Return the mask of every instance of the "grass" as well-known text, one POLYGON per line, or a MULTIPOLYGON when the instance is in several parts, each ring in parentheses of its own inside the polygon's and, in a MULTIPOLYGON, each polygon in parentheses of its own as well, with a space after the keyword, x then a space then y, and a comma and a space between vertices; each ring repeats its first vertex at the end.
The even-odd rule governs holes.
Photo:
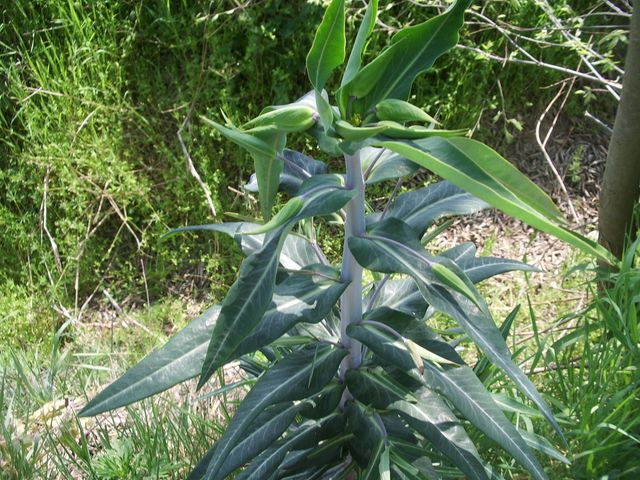
MULTIPOLYGON (((153 345, 163 343, 167 337, 166 323, 174 320, 174 304, 127 315, 128 320, 135 319, 145 330, 136 325, 122 326, 123 317, 118 318, 112 335, 110 326, 96 328, 95 324, 79 328, 71 334, 70 324, 64 325, 51 340, 50 353, 28 353, 4 350, 0 363, 0 479, 70 479, 85 478, 98 480, 183 479, 222 430, 237 397, 220 395, 200 400, 194 394, 194 385, 184 385, 135 406, 92 419, 77 419, 76 414, 89 396, 94 395, 99 388, 116 377, 140 358, 143 344, 145 353, 153 345)), ((227 375, 226 381, 234 380, 227 375)))

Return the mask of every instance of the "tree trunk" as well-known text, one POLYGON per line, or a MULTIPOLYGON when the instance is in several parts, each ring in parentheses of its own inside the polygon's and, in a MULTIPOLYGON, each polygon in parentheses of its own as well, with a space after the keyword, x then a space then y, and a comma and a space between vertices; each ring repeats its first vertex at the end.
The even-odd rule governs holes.
POLYGON ((618 257, 622 254, 625 236, 631 222, 634 204, 640 196, 640 0, 634 0, 631 22, 629 43, 626 56, 622 95, 617 112, 607 158, 600 196, 599 223, 600 243, 618 257))

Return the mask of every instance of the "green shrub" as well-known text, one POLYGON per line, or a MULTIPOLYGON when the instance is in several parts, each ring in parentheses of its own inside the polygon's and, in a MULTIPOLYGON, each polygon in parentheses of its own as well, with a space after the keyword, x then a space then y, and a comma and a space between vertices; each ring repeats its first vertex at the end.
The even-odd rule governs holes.
POLYGON ((44 300, 21 286, 15 284, 10 279, 0 283, 0 351, 6 352, 11 348, 20 349, 46 342, 50 336, 56 325, 56 318, 50 314, 44 300))

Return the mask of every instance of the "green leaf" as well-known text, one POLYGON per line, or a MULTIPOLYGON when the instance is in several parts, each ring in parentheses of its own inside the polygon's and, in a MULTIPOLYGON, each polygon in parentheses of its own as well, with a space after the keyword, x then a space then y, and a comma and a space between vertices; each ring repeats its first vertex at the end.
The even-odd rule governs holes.
POLYGON ((127 371, 124 375, 104 389, 85 406, 79 416, 93 416, 117 408, 128 405, 163 391, 177 384, 194 377, 200 372, 207 346, 220 311, 220 305, 210 308, 175 335, 159 350, 148 355, 136 365, 127 371))
MULTIPOLYGON (((424 455, 420 456, 411 463, 400 455, 398 445, 394 444, 391 452, 392 468, 401 480, 431 480, 438 480, 440 478, 433 467, 430 459, 424 455)), ((403 453, 407 450, 403 444, 401 447, 403 453)))
POLYGON ((356 127, 345 121, 337 120, 334 125, 337 134, 341 136, 343 139, 353 141, 359 141, 367 139, 385 131, 389 127, 382 125, 360 127, 356 127))
MULTIPOLYGON (((359 27, 352 49, 350 53, 340 86, 342 87, 352 80, 355 75, 360 71, 362 60, 362 55, 365 49, 367 39, 373 30, 377 18, 378 0, 369 0, 365 15, 362 22, 359 27)), ((339 89, 338 96, 340 103, 341 111, 344 118, 347 118, 347 109, 348 97, 344 96, 339 89)))
POLYGON ((311 266, 307 269, 309 273, 291 275, 275 288, 272 305, 258 325, 237 347, 232 358, 237 358, 241 355, 255 351, 261 347, 268 344, 284 335, 299 322, 316 323, 325 318, 333 307, 348 284, 326 278, 327 275, 336 275, 335 271, 329 267, 318 266, 311 266), (314 272, 320 272, 323 276, 313 275, 314 272))
POLYGON ((366 408, 357 401, 350 401, 346 403, 345 412, 347 420, 347 429, 354 435, 354 439, 350 443, 349 449, 353 457, 360 466, 365 467, 371 463, 371 459, 376 456, 376 450, 384 434, 382 430, 379 421, 373 416, 378 414, 366 408))
POLYGON ((463 242, 440 253, 439 255, 450 259, 459 265, 460 262, 475 258, 477 251, 476 245, 471 242, 463 242))
POLYGON ((438 124, 436 120, 421 109, 403 100, 397 99, 387 99, 378 103, 375 108, 376 110, 376 117, 380 120, 387 120, 400 123, 411 122, 418 122, 438 124))
MULTIPOLYGON (((242 235, 242 232, 251 230, 259 227, 259 225, 251 222, 226 222, 224 223, 200 225, 181 227, 172 230, 165 235, 173 235, 177 233, 192 231, 210 231, 223 233, 233 238, 241 247, 245 255, 250 255, 258 251, 264 243, 265 235, 242 235)), ((300 235, 291 232, 286 238, 280 256, 280 262, 283 267, 289 270, 299 270, 309 265, 324 261, 324 259, 318 255, 316 251, 307 239, 300 235)))
POLYGON ((239 232, 244 235, 253 235, 266 233, 276 229, 284 225, 302 209, 304 205, 304 201, 299 197, 292 198, 278 211, 276 215, 271 218, 268 222, 253 230, 239 232))
POLYGON ((415 163, 387 149, 371 147, 364 147, 360 153, 363 171, 367 185, 377 183, 382 181, 404 177, 411 175, 418 171, 420 167, 415 163))
POLYGON ((493 257, 476 257, 476 247, 471 243, 465 242, 443 252, 439 255, 451 259, 462 269, 472 283, 476 284, 486 279, 502 273, 513 271, 540 272, 538 268, 516 260, 493 257))
MULTIPOLYGON (((198 386, 198 389, 208 380, 215 370, 224 364, 243 339, 258 325, 271 301, 279 260, 285 237, 292 224, 304 218, 332 213, 341 208, 354 196, 355 192, 333 184, 317 183, 323 179, 314 178, 316 188, 306 191, 303 184, 302 190, 304 198, 304 204, 300 212, 267 237, 260 249, 245 259, 241 265, 239 275, 223 301, 221 311, 210 341, 198 386)), ((327 181, 334 181, 333 177, 326 177, 327 181)))
POLYGON ((310 419, 319 419, 323 417, 328 416, 335 411, 338 406, 343 394, 345 386, 343 382, 334 382, 336 383, 331 383, 302 406, 300 413, 303 417, 310 419))
POLYGON ((307 70, 309 78, 316 91, 322 91, 333 70, 344 62, 346 45, 345 32, 344 0, 332 0, 324 15, 323 19, 315 35, 313 43, 306 60, 307 70))
POLYGON ((316 103, 320 119, 321 124, 324 132, 330 134, 328 135, 333 135, 334 112, 333 108, 329 102, 327 94, 325 90, 320 91, 316 90, 315 93, 316 103))
POLYGON ((260 209, 263 218, 267 222, 271 217, 271 211, 275 201, 279 184, 280 175, 283 169, 283 160, 279 153, 282 152, 286 144, 286 134, 274 127, 257 127, 252 130, 254 135, 261 139, 266 143, 272 146, 274 153, 269 155, 258 155, 254 156, 254 167, 259 188, 260 209))
MULTIPOLYGON (((386 216, 400 219, 413 228, 419 236, 423 235, 428 228, 438 219, 444 216, 470 214, 490 207, 487 203, 468 193, 447 181, 442 181, 432 185, 399 195, 387 211, 386 216)), ((381 214, 376 213, 367 216, 367 223, 371 224, 380 219, 381 214)))
MULTIPOLYGON (((292 450, 296 448, 301 444, 308 443, 317 439, 321 429, 321 426, 319 422, 310 421, 293 433, 263 452, 248 465, 236 478, 236 480, 257 479, 271 478, 271 474, 276 472, 288 453, 292 450)), ((221 479, 223 477, 216 477, 208 476, 206 480, 221 479)))
POLYGON ((389 451, 389 447, 390 446, 386 445, 382 452, 380 456, 379 465, 379 475, 380 480, 391 480, 390 469, 389 451))
POLYGON ((428 384, 434 386, 440 392, 471 422, 508 452, 532 474, 534 478, 542 480, 548 479, 542 467, 514 426, 508 420, 494 402, 482 384, 468 367, 461 367, 440 371, 426 364, 425 377, 428 384))
MULTIPOLYGON (((351 338, 355 339, 368 346, 372 352, 394 365, 405 371, 417 370, 405 345, 387 332, 376 328, 370 325, 356 324, 350 324, 347 328, 347 333, 351 338)), ((391 381, 387 374, 380 374, 377 379, 365 376, 360 373, 356 374, 352 373, 353 389, 361 393, 355 395, 363 404, 370 404, 378 408, 385 408, 388 404, 400 399, 407 399, 405 395, 412 395, 405 387, 400 385, 396 390, 389 388, 383 388, 383 383, 380 379, 382 375, 385 380, 391 381)))
MULTIPOLYGON (((424 252, 411 228, 397 219, 391 218, 383 221, 366 237, 350 237, 349 248, 358 262, 366 268, 385 273, 404 273, 413 277, 425 299, 432 307, 454 318, 494 364, 501 368, 512 380, 541 410, 549 422, 562 437, 561 431, 550 410, 532 383, 513 361, 504 340, 485 306, 480 308, 465 296, 442 287, 440 280, 433 273, 432 266, 436 260, 424 252)), ((448 259, 439 256, 438 263, 444 264, 462 278, 465 274, 448 259)), ((474 288, 470 282, 465 282, 469 288, 474 288)))
POLYGON ((467 276, 473 283, 477 283, 485 279, 499 274, 517 270, 529 272, 540 272, 541 270, 535 267, 516 260, 506 259, 495 257, 473 257, 473 258, 461 260, 457 262, 458 266, 464 271, 467 276))
POLYGON ((567 465, 572 464, 565 456, 556 449, 553 446, 547 439, 537 434, 520 429, 517 429, 527 444, 532 448, 541 452, 550 457, 567 465))
POLYGON ((379 471, 378 467, 380 462, 381 456, 386 447, 385 444, 384 439, 380 439, 375 449, 371 454, 369 463, 366 469, 362 475, 362 480, 379 480, 379 471))
POLYGON ((485 308, 479 299, 476 291, 471 289, 458 275, 444 265, 437 263, 432 263, 431 268, 433 273, 442 284, 463 295, 470 300, 481 310, 485 308))
MULTIPOLYGON (((89 402, 81 412, 81 416, 91 416, 128 405, 163 391, 198 375, 201 371, 208 345, 221 307, 216 305, 191 322, 182 330, 171 338, 163 347, 147 356, 89 402)), ((308 273, 293 274, 275 287, 272 302, 261 321, 251 334, 244 338, 226 362, 239 358, 241 355, 255 351, 279 338, 296 324, 302 322, 315 323, 323 319, 335 304, 347 285, 326 277, 336 273, 328 267, 311 266, 308 273), (316 270, 323 275, 319 276, 311 274, 316 270)))
POLYGON ((606 249, 589 239, 564 227, 550 217, 553 213, 545 194, 523 175, 505 165, 505 160, 492 150, 478 142, 464 138, 443 138, 434 137, 413 142, 405 141, 383 141, 380 145, 396 152, 452 182, 452 183, 510 215, 524 221, 533 227, 550 234, 575 246, 585 252, 595 256, 611 264, 615 264, 615 260, 606 249), (482 165, 471 157, 478 156, 483 160, 482 165), (543 207, 544 211, 537 211, 536 207, 543 207), (504 167, 504 175, 498 173, 504 167))
MULTIPOLYGON (((389 404, 399 400, 404 400, 415 401, 416 399, 411 392, 406 389, 383 371, 367 371, 360 369, 351 369, 346 372, 345 377, 349 391, 360 403, 382 409, 386 408, 389 404)), ((362 325, 353 324, 349 326, 349 335, 354 338, 351 334, 357 335, 360 340, 363 336, 376 334, 370 332, 373 327, 362 325)))
MULTIPOLYGON (((419 290, 415 282, 412 278, 404 278, 400 279, 393 279, 385 281, 381 287, 375 286, 379 289, 378 293, 371 293, 376 295, 370 309, 372 310, 379 307, 387 307, 394 310, 402 312, 416 318, 421 318, 425 315, 428 305, 419 290)), ((368 306, 371 297, 364 298, 368 306)))
POLYGON ((416 76, 431 67, 436 59, 446 51, 456 45, 458 38, 458 31, 463 22, 463 14, 471 0, 457 0, 455 4, 444 13, 424 23, 405 29, 395 36, 392 44, 370 63, 363 68, 345 87, 345 95, 362 99, 358 113, 365 113, 381 101, 390 98, 406 99, 416 76))
POLYGON ((280 409, 276 410, 270 409, 256 419, 258 426, 254 431, 245 436, 243 440, 236 446, 224 460, 217 478, 224 478, 232 472, 240 467, 271 445, 287 430, 294 420, 302 405, 298 404, 288 403, 285 409, 280 409))
POLYGON ((255 126, 275 126, 279 131, 286 132, 296 132, 305 131, 314 125, 315 121, 314 117, 317 110, 309 106, 292 104, 292 105, 282 107, 262 114, 246 123, 243 128, 255 126))
POLYGON ((273 233, 260 250, 246 258, 241 265, 239 275, 225 297, 209 343, 198 384, 198 389, 202 387, 215 371, 227 361, 231 354, 260 321, 271 303, 278 265, 279 255, 284 238, 290 226, 285 226, 273 233))
POLYGON ((244 436, 254 419, 270 405, 288 401, 294 401, 310 397, 321 390, 334 377, 341 362, 348 352, 343 349, 338 349, 328 345, 315 344, 308 346, 289 355, 265 372, 260 378, 241 403, 223 435, 218 442, 218 446, 210 461, 206 478, 210 480, 222 478, 219 474, 223 462, 244 436))
POLYGON ((454 130, 443 130, 430 128, 419 125, 415 125, 406 127, 396 122, 390 121, 380 121, 374 125, 381 127, 386 127, 384 135, 390 138, 395 138, 407 140, 412 139, 421 139, 435 136, 444 137, 458 137, 467 134, 468 130, 464 129, 454 130))
POLYGON ((206 123, 212 126, 224 136, 249 152, 253 157, 266 157, 275 156, 276 152, 275 148, 270 144, 255 136, 249 133, 244 132, 234 127, 226 127, 218 123, 203 116, 199 117, 206 123))
POLYGON ((422 317, 415 317, 400 311, 393 310, 387 306, 383 306, 367 312, 364 316, 364 320, 368 321, 372 321, 384 324, 400 334, 405 340, 405 345, 410 351, 411 347, 407 342, 408 340, 418 345, 413 347, 422 358, 437 363, 449 363, 453 364, 464 365, 464 361, 451 345, 450 345, 427 325, 422 317))
POLYGON ((479 455, 473 443, 459 421, 439 396, 428 388, 423 388, 420 392, 417 403, 413 404, 403 401, 394 402, 389 408, 399 413, 405 421, 433 445, 438 450, 449 458, 453 464, 471 479, 488 479, 487 475, 479 455))
POLYGON ((284 133, 280 132, 276 127, 257 127, 248 132, 242 131, 234 127, 225 127, 214 121, 201 116, 202 120, 212 126, 226 137, 249 152, 254 159, 254 164, 259 187, 260 204, 262 215, 267 221, 270 217, 272 208, 279 183, 279 178, 283 165, 282 161, 276 154, 284 149, 285 141, 284 133))
POLYGON ((290 195, 296 195, 304 180, 318 174, 324 174, 328 171, 325 163, 311 158, 299 152, 287 149, 285 149, 282 156, 284 161, 283 171, 280 175, 280 188, 290 195))

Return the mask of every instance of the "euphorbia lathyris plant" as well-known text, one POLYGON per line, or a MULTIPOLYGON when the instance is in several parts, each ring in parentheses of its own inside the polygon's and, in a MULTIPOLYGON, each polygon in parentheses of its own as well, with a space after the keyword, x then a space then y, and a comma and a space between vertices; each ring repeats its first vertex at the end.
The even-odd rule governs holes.
POLYGON ((498 273, 531 268, 517 261, 475 256, 473 244, 463 244, 434 256, 425 247, 435 220, 444 215, 466 214, 492 205, 609 262, 609 257, 597 244, 567 229, 557 208, 540 189, 491 149, 464 136, 464 132, 441 130, 427 113, 406 102, 415 77, 432 66, 436 58, 455 45, 469 0, 456 0, 448 10, 426 22, 398 31, 378 56, 362 67, 363 52, 377 17, 377 0, 369 3, 333 101, 324 89, 333 72, 345 62, 345 0, 331 1, 306 60, 312 91, 294 103, 270 107, 242 127, 204 120, 229 139, 247 150, 255 160, 255 178, 265 224, 239 222, 193 227, 231 234, 247 253, 237 279, 222 303, 209 309, 156 352, 148 356, 90 402, 82 414, 93 415, 135 402, 198 375, 201 388, 216 370, 237 358, 256 380, 226 430, 191 474, 192 479, 222 479, 239 470, 238 479, 391 478, 438 478, 434 464, 455 466, 461 473, 475 479, 489 479, 488 469, 464 427, 471 425, 505 449, 537 479, 547 478, 528 444, 476 376, 454 347, 464 334, 536 405, 561 436, 553 415, 533 385, 514 363, 501 333, 474 284, 498 273), (365 197, 366 185, 410 175, 423 166, 447 180, 391 198, 381 212, 371 211, 365 197), (311 134, 326 155, 344 157, 345 174, 329 174, 324 163, 285 148, 287 134, 311 134), (328 218, 344 226, 344 248, 341 266, 330 264, 316 241, 316 225, 328 218), (444 337, 428 325, 433 312, 442 312, 460 325, 444 337), (272 218, 271 213, 278 189, 291 197, 272 218), (363 269, 370 270, 373 282, 363 286, 363 269), (255 361, 254 352, 262 352, 262 362, 255 361))

